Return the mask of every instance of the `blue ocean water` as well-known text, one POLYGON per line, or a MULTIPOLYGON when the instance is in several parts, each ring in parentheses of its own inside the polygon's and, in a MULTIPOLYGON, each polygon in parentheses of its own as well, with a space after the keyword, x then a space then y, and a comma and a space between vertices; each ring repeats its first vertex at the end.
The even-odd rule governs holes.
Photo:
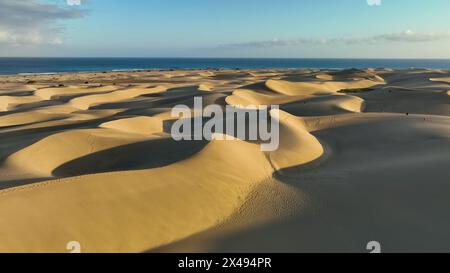
POLYGON ((0 58, 0 75, 5 75, 27 73, 53 73, 72 72, 97 71, 164 69, 184 69, 233 68, 247 69, 270 68, 311 68, 334 69, 379 67, 390 68, 419 68, 450 69, 450 59, 255 59, 233 58, 226 59, 222 58, 0 58))

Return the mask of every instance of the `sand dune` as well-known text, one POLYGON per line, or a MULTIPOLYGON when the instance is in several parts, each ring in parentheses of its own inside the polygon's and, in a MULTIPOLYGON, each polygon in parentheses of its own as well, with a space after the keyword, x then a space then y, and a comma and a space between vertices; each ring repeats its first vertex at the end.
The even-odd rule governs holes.
MULTIPOLYGON (((44 177, 52 176, 55 169, 67 162, 94 153, 104 150, 141 141, 145 138, 120 132, 106 129, 91 129, 89 130, 78 130, 65 132, 52 135, 8 157, 5 162, 6 165, 14 165, 18 167, 26 169, 28 172, 32 172, 44 177)), ((106 161, 111 159, 103 159, 106 161)), ((98 164, 102 162, 94 162, 98 164)))
POLYGON ((119 88, 115 86, 70 86, 68 87, 50 88, 46 88, 40 89, 35 92, 35 95, 47 100, 60 100, 65 98, 69 98, 79 96, 90 95, 98 93, 106 93, 114 91, 119 88))
POLYGON ((334 80, 334 77, 332 75, 326 74, 320 74, 315 76, 317 77, 315 78, 323 80, 330 81, 334 80))
POLYGON ((8 83, 2 83, 0 87, 0 96, 11 96, 28 95, 32 95, 35 90, 36 92, 36 87, 35 85, 31 85, 16 83, 12 83, 6 82, 8 83))
POLYGON ((152 117, 147 117, 141 116, 143 117, 134 117, 117 120, 101 124, 101 127, 106 128, 114 129, 131 133, 146 135, 151 135, 157 133, 163 133, 163 120, 158 118, 152 117))
POLYGON ((325 74, 317 73, 314 78, 306 77, 301 75, 299 76, 295 75, 286 77, 280 80, 269 79, 266 83, 266 86, 270 89, 278 93, 288 95, 317 95, 332 94, 342 90, 363 89, 385 84, 385 82, 383 78, 377 75, 367 71, 353 69, 355 70, 348 70, 329 72, 325 74), (317 81, 318 79, 322 81, 317 81))
POLYGON ((19 125, 29 124, 46 121, 65 118, 69 116, 64 114, 49 113, 37 111, 32 111, 30 112, 10 114, 10 115, 1 116, 0 123, 0 127, 16 126, 19 125))
POLYGON ((271 181, 257 189, 258 195, 249 201, 224 224, 182 240, 154 250, 158 252, 316 252, 363 252, 368 241, 377 240, 381 243, 385 252, 448 252, 447 233, 450 222, 447 216, 449 186, 447 180, 449 172, 446 168, 450 159, 450 119, 446 117, 427 118, 425 122, 422 116, 410 116, 390 114, 352 114, 331 117, 309 118, 305 120, 314 135, 327 145, 328 154, 324 160, 308 166, 285 169, 271 181))
POLYGON ((125 90, 117 91, 105 94, 101 94, 84 96, 79 98, 76 98, 70 101, 70 104, 77 108, 84 110, 87 110, 94 106, 106 103, 116 102, 134 98, 139 96, 151 94, 155 94, 163 92, 167 90, 167 87, 157 86, 159 87, 147 88, 134 88, 125 90))
POLYGON ((227 97, 226 101, 229 105, 246 107, 251 106, 276 105, 280 105, 283 110, 296 115, 306 116, 317 115, 315 116, 336 114, 348 112, 361 112, 365 107, 365 102, 363 99, 353 96, 341 94, 317 95, 298 95, 290 96, 286 95, 268 94, 262 93, 258 91, 242 89, 239 89, 234 91, 232 95, 227 97))
MULTIPOLYGON (((52 226, 59 227, 68 221, 73 225, 66 230, 42 230, 42 223, 35 223, 27 228, 27 234, 35 233, 36 237, 33 243, 37 250, 58 251, 58 247, 68 239, 67 234, 84 239, 88 251, 108 251, 109 247, 127 246, 129 251, 141 251, 163 245, 217 224, 232 213, 249 193, 253 185, 270 177, 272 172, 312 161, 320 157, 323 151, 319 142, 307 132, 302 120, 282 112, 274 112, 280 119, 282 126, 283 145, 279 151, 269 155, 270 162, 260 150, 259 146, 241 141, 213 141, 200 152, 191 158, 163 168, 145 171, 85 176, 27 186, 2 192, 3 202, 10 196, 14 199, 15 193, 24 194, 35 187, 44 195, 66 197, 63 206, 56 208, 50 208, 52 201, 46 202, 42 207, 32 211, 48 211, 52 213, 64 207, 68 218, 82 216, 95 226, 115 225, 115 232, 102 235, 102 241, 83 227, 83 222, 76 226, 67 218, 57 218, 52 226), (117 222, 115 213, 98 218, 99 209, 116 207, 121 205, 120 213, 130 212, 130 221, 117 222), (191 217, 198 217, 203 220, 180 230, 176 227, 191 217), (133 239, 134 235, 126 236, 127 231, 137 228, 147 235, 133 239), (87 202, 96 207, 89 214, 77 205, 87 202), (82 193, 95 192, 102 187, 109 188, 105 193, 86 196, 82 193), (150 221, 136 225, 139 218, 143 219, 145 215, 150 221), (121 240, 114 239, 116 232, 125 235, 121 240), (206 167, 208 162, 214 162, 214 166, 206 167), (71 196, 73 190, 79 191, 77 195, 71 196), (53 233, 51 243, 47 234, 53 233), (201 173, 196 170, 203 165, 201 173), (172 227, 163 232, 163 227, 172 227), (181 193, 194 192, 186 196, 181 193), (234 156, 239 152, 239 160, 234 156), (222 173, 215 172, 218 167, 222 173), (131 204, 126 200, 134 200, 131 204), (111 199, 111 194, 117 198, 111 199), (130 191, 123 191, 129 187, 130 191)), ((129 136, 105 130, 90 130, 54 135, 8 158, 5 164, 18 164, 22 167, 29 168, 43 176, 51 176, 53 170, 64 162, 83 155, 138 140, 129 136), (72 149, 63 149, 68 143, 74 144, 72 149), (45 154, 41 153, 45 146, 45 154)), ((8 251, 21 251, 24 241, 19 240, 10 243, 8 251)), ((47 198, 38 194, 37 198, 47 198)), ((30 217, 20 213, 21 217, 30 217)), ((37 202, 31 198, 29 202, 37 202)))
POLYGON ((372 87, 382 83, 369 80, 357 80, 350 82, 296 82, 280 80, 268 80, 266 83, 267 87, 276 92, 287 95, 319 95, 332 94, 340 90, 345 89, 359 89, 372 87))
POLYGON ((259 151, 258 146, 238 141, 234 142, 213 142, 199 154, 191 159, 163 169, 145 171, 98 175, 70 179, 3 192, 0 204, 3 216, 9 210, 13 209, 18 212, 8 219, 9 225, 2 225, 0 239, 3 243, 1 247, 3 251, 63 251, 64 243, 76 239, 83 243, 85 251, 141 251, 162 245, 195 233, 215 225, 233 213, 239 206, 250 190, 252 183, 270 176, 270 165, 259 151), (61 215, 49 223, 42 213, 50 215, 61 215), (101 234, 92 233, 92 228, 107 231, 101 234), (238 161, 232 154, 245 152, 238 161), (27 201, 23 202, 18 199, 19 195, 27 195, 27 201), (206 163, 213 161, 216 166, 208 168, 206 163), (83 203, 89 207, 87 211, 78 205, 83 203), (38 204, 39 208, 34 205, 31 211, 28 204, 38 204), (219 168, 225 172, 217 173, 215 168, 219 168), (26 225, 20 225, 24 221, 30 222, 26 225), (54 207, 55 201, 60 204, 54 207), (200 167, 203 172, 197 172, 200 167))
POLYGON ((19 96, 21 97, 13 96, 0 96, 0 111, 9 111, 14 110, 22 106, 33 104, 43 101, 41 98, 34 96, 19 96))
POLYGON ((375 92, 371 92, 359 94, 354 94, 364 100, 366 104, 366 112, 383 112, 417 114, 426 114, 450 116, 450 98, 447 96, 445 91, 440 92, 420 91, 406 89, 388 88, 384 88, 375 92))
POLYGON ((280 121, 281 128, 280 129, 280 134, 283 138, 279 140, 281 144, 277 151, 268 154, 269 159, 276 172, 280 172, 284 169, 309 163, 319 158, 323 155, 324 149, 318 140, 308 132, 302 119, 291 115, 285 112, 279 110, 275 111, 273 110, 271 114, 276 116, 280 121))
POLYGON ((450 77, 446 77, 448 78, 432 78, 429 80, 436 82, 441 82, 450 83, 450 77))
POLYGON ((448 213, 450 189, 448 182, 450 155, 450 71, 416 69, 268 70, 222 70, 144 71, 0 77, 0 252, 67 252, 66 244, 71 241, 80 241, 83 252, 209 252, 366 252, 366 243, 375 240, 382 242, 384 252, 413 251, 448 252, 448 213), (259 141, 231 140, 222 142, 218 133, 212 141, 174 141, 170 135, 170 125, 178 119, 171 116, 171 108, 182 103, 192 108, 195 96, 202 96, 205 106, 213 104, 238 107, 279 105, 281 110, 272 110, 270 115, 280 121, 280 147, 274 152, 261 152, 259 141))
POLYGON ((233 105, 237 106, 239 105, 244 106, 248 106, 255 105, 253 106, 268 105, 278 105, 293 102, 303 101, 313 97, 312 95, 302 95, 292 96, 272 94, 266 94, 259 92, 255 90, 243 89, 238 89, 233 91, 232 95, 227 97, 226 101, 229 105, 233 105))

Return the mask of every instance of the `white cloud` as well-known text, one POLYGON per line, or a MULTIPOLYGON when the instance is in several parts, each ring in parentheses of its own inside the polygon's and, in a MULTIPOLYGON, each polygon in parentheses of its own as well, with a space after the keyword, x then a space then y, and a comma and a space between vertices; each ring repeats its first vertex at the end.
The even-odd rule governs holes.
POLYGON ((382 1, 380 0, 367 0, 367 4, 370 6, 380 6, 382 3, 382 1))
POLYGON ((67 4, 70 6, 76 6, 74 5, 78 6, 81 5, 81 0, 67 0, 67 4))
POLYGON ((84 12, 78 9, 68 8, 64 8, 55 4, 45 4, 38 0, 0 0, 0 46, 24 46, 44 44, 62 44, 61 34, 64 29, 58 25, 58 21, 77 18, 84 16, 84 12))
POLYGON ((391 33, 372 36, 368 37, 354 38, 303 38, 288 40, 281 40, 277 39, 264 41, 255 41, 244 43, 240 43, 224 45, 223 47, 231 47, 264 48, 290 46, 313 45, 325 45, 344 44, 348 45, 367 44, 397 43, 402 43, 400 42, 408 43, 431 42, 450 39, 450 33, 416 33, 410 30, 397 33, 391 33))

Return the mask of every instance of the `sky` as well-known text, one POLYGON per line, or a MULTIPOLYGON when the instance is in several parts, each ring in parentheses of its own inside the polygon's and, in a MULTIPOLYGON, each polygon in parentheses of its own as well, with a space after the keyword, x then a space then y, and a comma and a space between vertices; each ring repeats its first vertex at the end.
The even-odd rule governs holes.
POLYGON ((157 0, 0 0, 0 56, 5 57, 242 57, 305 58, 450 58, 450 1, 444 0, 157 0))

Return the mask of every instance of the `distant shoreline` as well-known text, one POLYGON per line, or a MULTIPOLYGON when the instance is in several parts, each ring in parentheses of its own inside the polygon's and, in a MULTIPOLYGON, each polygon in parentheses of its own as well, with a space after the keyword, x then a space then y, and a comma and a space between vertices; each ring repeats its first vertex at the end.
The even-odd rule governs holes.
POLYGON ((430 72, 437 71, 441 71, 445 72, 450 71, 450 69, 428 68, 415 67, 407 68, 372 67, 368 67, 364 68, 259 68, 251 69, 229 68, 218 68, 192 69, 188 68, 182 69, 138 69, 102 71, 82 71, 60 72, 25 73, 11 74, 0 74, 0 78, 16 78, 33 79, 37 77, 60 76, 83 75, 93 75, 102 74, 106 75, 110 74, 119 73, 127 74, 132 73, 141 73, 164 72, 192 72, 196 71, 227 72, 227 71, 234 72, 238 71, 243 72, 272 71, 279 72, 307 70, 334 71, 342 71, 354 69, 369 70, 367 69, 381 70, 404 71, 410 70, 412 71, 429 70, 430 72))
POLYGON ((167 70, 192 70, 239 69, 243 70, 248 69, 323 69, 376 68, 407 69, 413 68, 434 69, 450 69, 450 59, 324 59, 313 59, 259 58, 0 58, 0 75, 24 75, 47 74, 78 73, 94 73, 124 71, 144 71, 167 70))

